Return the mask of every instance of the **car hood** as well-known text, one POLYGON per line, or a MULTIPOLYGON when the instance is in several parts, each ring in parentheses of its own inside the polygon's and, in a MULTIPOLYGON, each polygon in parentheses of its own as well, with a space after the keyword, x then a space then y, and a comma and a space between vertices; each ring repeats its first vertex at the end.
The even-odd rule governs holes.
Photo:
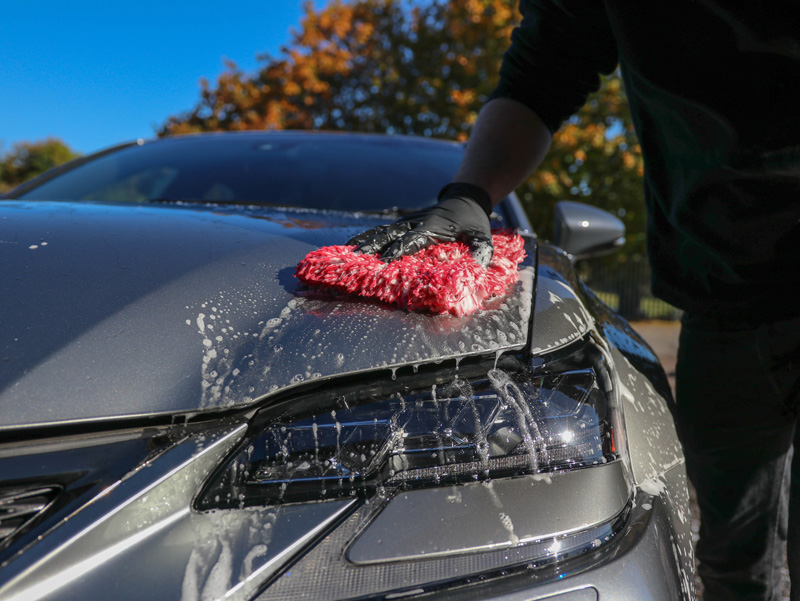
POLYGON ((1 201, 0 218, 0 428, 11 429, 93 420, 141 417, 242 407, 309 382, 383 369, 387 378, 393 368, 524 347, 527 341, 532 303, 533 277, 532 258, 527 259, 519 281, 507 296, 494 301, 488 309, 464 318, 411 313, 369 301, 311 293, 293 277, 296 264, 312 249, 345 242, 349 237, 381 222, 375 218, 330 212, 237 207, 124 205, 84 203, 1 201))

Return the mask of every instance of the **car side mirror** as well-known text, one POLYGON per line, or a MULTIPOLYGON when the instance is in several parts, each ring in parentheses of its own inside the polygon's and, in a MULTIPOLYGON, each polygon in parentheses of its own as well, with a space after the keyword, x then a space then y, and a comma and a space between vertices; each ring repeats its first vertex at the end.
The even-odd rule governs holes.
POLYGON ((555 207, 555 228, 554 243, 569 254, 573 261, 600 256, 611 253, 621 247, 625 242, 625 227, 621 220, 609 213, 596 207, 579 202, 569 201, 559 201, 555 207))

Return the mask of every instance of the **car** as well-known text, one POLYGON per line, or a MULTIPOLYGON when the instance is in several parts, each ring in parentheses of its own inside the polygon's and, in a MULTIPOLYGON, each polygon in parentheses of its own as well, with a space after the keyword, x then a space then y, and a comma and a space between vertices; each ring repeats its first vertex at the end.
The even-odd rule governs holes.
POLYGON ((493 223, 524 236, 526 253, 516 284, 469 317, 416 312, 304 286, 294 276, 295 266, 308 253, 430 204, 460 164, 462 144, 421 138, 344 133, 270 131, 184 135, 122 145, 60 166, 13 190, 0 200, 0 594, 4 601, 96 599, 311 599, 682 600, 694 599, 694 570, 685 464, 670 412, 672 396, 662 367, 647 344, 576 276, 575 260, 611 251, 620 245, 625 228, 614 216, 580 203, 560 203, 553 244, 536 237, 518 199, 512 194, 496 207, 493 223))

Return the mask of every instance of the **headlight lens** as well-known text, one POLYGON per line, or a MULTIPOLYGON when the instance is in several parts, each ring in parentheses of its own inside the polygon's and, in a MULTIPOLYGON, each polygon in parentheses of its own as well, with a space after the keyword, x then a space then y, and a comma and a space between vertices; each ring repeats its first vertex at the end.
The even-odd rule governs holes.
POLYGON ((355 495, 367 496, 384 488, 425 486, 523 474, 535 474, 590 466, 619 458, 620 434, 606 366, 599 350, 589 343, 565 359, 553 357, 533 368, 507 356, 491 369, 477 365, 460 371, 465 374, 447 383, 432 375, 418 374, 391 382, 396 387, 390 394, 384 387, 356 388, 327 404, 321 397, 265 410, 254 423, 257 431, 210 484, 199 503, 200 509, 316 500, 355 495), (584 367, 573 369, 577 357, 584 367))

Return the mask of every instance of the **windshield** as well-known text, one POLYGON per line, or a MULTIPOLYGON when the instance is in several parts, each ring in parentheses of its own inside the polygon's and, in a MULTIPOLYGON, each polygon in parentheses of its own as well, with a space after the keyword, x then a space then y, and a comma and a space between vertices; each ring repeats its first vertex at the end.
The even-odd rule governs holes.
POLYGON ((394 208, 407 209, 433 204, 440 188, 453 177, 461 157, 461 149, 457 144, 395 137, 260 132, 177 137, 126 147, 92 158, 67 171, 32 186, 24 186, 7 197, 29 200, 62 200, 142 203, 176 201, 257 204, 325 209, 375 211, 394 208))

